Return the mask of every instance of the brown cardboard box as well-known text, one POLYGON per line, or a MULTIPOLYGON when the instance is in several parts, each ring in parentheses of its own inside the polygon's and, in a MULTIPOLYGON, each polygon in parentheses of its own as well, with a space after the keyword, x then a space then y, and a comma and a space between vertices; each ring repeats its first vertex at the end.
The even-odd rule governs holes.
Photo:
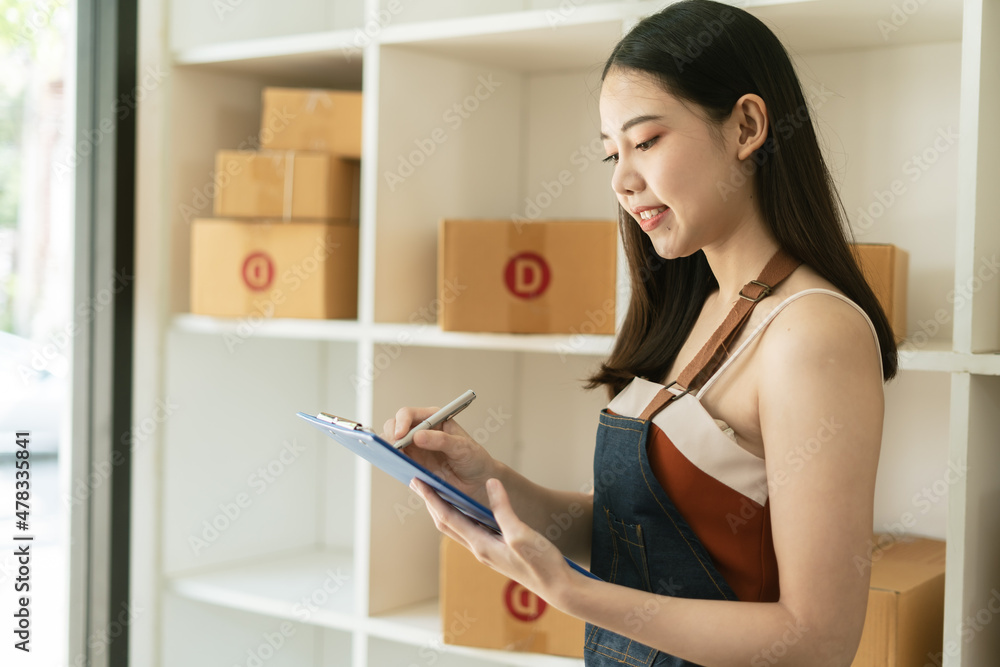
POLYGON ((852 667, 924 667, 929 661, 929 655, 940 653, 942 646, 944 606, 945 546, 943 541, 919 538, 883 536, 882 543, 892 543, 889 547, 875 552, 872 557, 870 591, 866 618, 860 646, 852 667))
POLYGON ((480 563, 467 549, 447 537, 442 539, 440 580, 441 584, 440 605, 445 644, 544 653, 576 657, 583 657, 584 622, 555 609, 522 586, 480 563))
POLYGON ((894 245, 884 244, 854 244, 859 264, 866 279, 872 288, 892 326, 897 342, 901 341, 906 337, 907 323, 907 299, 908 253, 894 245))
POLYGON ((328 152, 341 157, 361 159, 362 92, 283 88, 265 88, 263 92, 263 108, 261 132, 261 145, 265 148, 328 152))
POLYGON ((216 155, 216 170, 219 186, 214 202, 214 215, 218 217, 245 217, 283 220, 306 219, 357 220, 360 176, 359 162, 337 158, 327 154, 289 151, 263 151, 259 152, 222 150, 216 155))
POLYGON ((215 219, 196 219, 192 225, 191 248, 191 313, 224 317, 241 317, 245 316, 332 319, 356 318, 357 302, 358 228, 353 224, 339 224, 320 221, 298 222, 276 222, 215 219))
POLYGON ((616 262, 616 223, 612 221, 543 221, 524 223, 500 220, 443 220, 439 226, 438 283, 441 311, 440 324, 443 330, 455 331, 538 333, 613 334, 615 325, 616 262))

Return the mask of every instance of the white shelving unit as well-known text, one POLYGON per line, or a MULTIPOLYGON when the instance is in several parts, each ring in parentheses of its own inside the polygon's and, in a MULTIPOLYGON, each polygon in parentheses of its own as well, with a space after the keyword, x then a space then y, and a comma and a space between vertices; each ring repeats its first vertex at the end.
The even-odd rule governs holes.
MULTIPOLYGON (((470 386, 481 396, 460 420, 497 455, 541 483, 571 490, 589 482, 600 395, 582 392, 580 382, 612 347, 608 336, 521 336, 440 332, 434 320, 437 221, 443 217, 512 217, 544 202, 542 217, 615 217, 609 169, 599 163, 597 103, 601 65, 615 42, 638 18, 661 8, 662 2, 559 0, 284 0, 141 0, 139 68, 165 71, 164 83, 145 93, 139 120, 136 424, 157 422, 134 449, 133 598, 143 611, 131 627, 133 660, 144 665, 266 664, 407 667, 414 665, 580 665, 578 660, 470 649, 443 644, 437 604, 438 535, 414 495, 388 477, 326 443, 293 415, 298 410, 334 410, 379 425, 402 405, 443 400, 470 386), (209 215, 214 151, 250 144, 258 131, 261 88, 267 84, 364 90, 359 317, 357 321, 236 321, 189 315, 187 306, 189 221, 193 215, 209 215), (555 199, 538 196, 565 169, 573 180, 555 199), (164 420, 154 418, 163 403, 174 406, 164 420), (426 142, 439 127, 445 141, 426 142)), ((894 243, 910 251, 909 340, 901 347, 901 375, 886 388, 888 409, 876 502, 875 530, 892 530, 908 512, 917 518, 907 532, 948 539, 944 666, 977 667, 1000 653, 1000 622, 969 634, 965 619, 976 616, 1000 586, 1000 532, 993 511, 1000 497, 1000 288, 995 260, 1000 247, 1000 130, 991 121, 1000 98, 1000 3, 990 0, 929 0, 902 14, 891 0, 763 0, 740 3, 772 26, 792 52, 858 241, 894 243), (948 465, 968 470, 940 490, 948 465), (898 179, 906 191, 887 204, 884 195, 898 179), (916 500, 932 488, 933 503, 916 500)))

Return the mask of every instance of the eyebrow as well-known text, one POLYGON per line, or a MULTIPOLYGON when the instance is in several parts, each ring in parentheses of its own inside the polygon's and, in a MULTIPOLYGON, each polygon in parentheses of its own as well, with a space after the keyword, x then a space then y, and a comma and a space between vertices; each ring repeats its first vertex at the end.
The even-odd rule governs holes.
MULTIPOLYGON (((632 127, 639 124, 650 121, 658 121, 662 120, 662 116, 656 115, 643 115, 632 118, 624 123, 621 128, 622 134, 632 127)), ((610 139, 603 131, 600 136, 601 140, 610 139)))

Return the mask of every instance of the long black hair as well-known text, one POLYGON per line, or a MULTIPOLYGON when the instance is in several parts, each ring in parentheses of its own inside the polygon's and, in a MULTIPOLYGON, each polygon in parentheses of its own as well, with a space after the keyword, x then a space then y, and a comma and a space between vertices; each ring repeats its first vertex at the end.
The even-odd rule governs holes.
MULTIPOLYGON (((730 116, 739 97, 754 93, 764 100, 769 120, 768 138, 746 164, 752 168, 755 193, 766 224, 781 247, 825 278, 861 307, 872 320, 879 338, 885 381, 896 375, 898 364, 896 344, 890 324, 862 273, 849 244, 847 219, 818 144, 808 106, 788 54, 778 39, 760 20, 740 9, 708 0, 684 0, 642 20, 615 46, 605 65, 602 82, 612 70, 637 71, 652 75, 670 95, 699 106, 711 122, 719 124, 730 116)), ((619 224, 630 275, 632 296, 610 357, 589 380, 588 388, 605 386, 613 397, 636 376, 662 380, 694 325, 707 296, 718 285, 701 250, 687 257, 665 260, 658 256, 649 238, 619 205, 619 224)), ((725 196, 725 184, 720 184, 720 196, 725 196)))

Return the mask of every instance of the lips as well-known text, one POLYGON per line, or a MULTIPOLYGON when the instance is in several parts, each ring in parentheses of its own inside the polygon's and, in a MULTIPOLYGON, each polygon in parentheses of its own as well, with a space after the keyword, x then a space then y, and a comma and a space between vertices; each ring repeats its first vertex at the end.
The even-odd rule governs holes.
POLYGON ((651 206, 649 207, 638 207, 633 210, 633 214, 639 222, 640 226, 644 231, 648 232, 657 227, 670 208, 666 206, 651 206))
POLYGON ((637 209, 638 214, 641 221, 649 220, 658 215, 668 208, 665 206, 651 208, 637 209))

